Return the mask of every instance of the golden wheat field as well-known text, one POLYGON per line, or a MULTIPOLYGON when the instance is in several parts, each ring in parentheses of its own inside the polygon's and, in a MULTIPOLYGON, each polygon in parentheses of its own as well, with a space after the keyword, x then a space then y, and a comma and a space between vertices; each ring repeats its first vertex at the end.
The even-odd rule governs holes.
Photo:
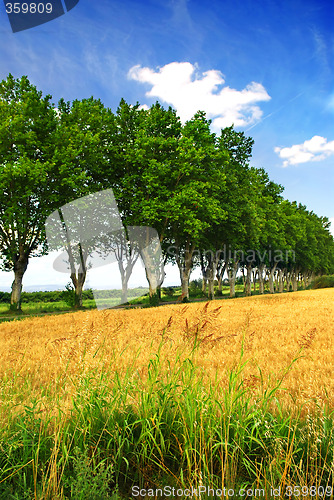
POLYGON ((30 379, 26 395, 21 392, 19 401, 12 402, 19 406, 34 395, 39 396, 43 388, 48 387, 56 394, 58 390, 65 404, 75 390, 75 379, 86 370, 96 369, 96 373, 107 367, 121 372, 131 365, 144 381, 147 375, 149 360, 159 351, 160 360, 167 370, 168 362, 173 363, 178 353, 187 357, 193 348, 196 338, 198 347, 195 351, 194 358, 208 380, 218 375, 222 384, 227 383, 227 372, 239 362, 242 344, 244 349, 243 360, 248 362, 243 371, 243 379, 246 386, 256 389, 261 383, 259 367, 265 384, 272 383, 284 375, 286 369, 297 355, 301 356, 284 377, 282 385, 288 391, 280 391, 280 396, 288 405, 312 400, 320 405, 327 404, 334 409, 334 289, 322 289, 275 295, 270 295, 183 305, 170 305, 147 309, 89 311, 29 319, 1 324, 0 361, 0 375, 7 380, 15 373, 15 385, 30 379))

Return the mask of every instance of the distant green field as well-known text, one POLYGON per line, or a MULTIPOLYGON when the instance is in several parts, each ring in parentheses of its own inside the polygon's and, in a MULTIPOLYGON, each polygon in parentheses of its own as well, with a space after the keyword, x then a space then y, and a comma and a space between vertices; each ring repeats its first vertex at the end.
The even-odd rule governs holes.
MULTIPOLYGON (((22 311, 19 313, 10 311, 10 293, 0 292, 0 322, 20 317, 33 316, 43 316, 44 314, 61 313, 69 312, 74 310, 66 299, 66 291, 55 291, 51 292, 22 292, 22 311)), ((95 301, 92 290, 85 290, 83 293, 83 305, 82 309, 94 309, 98 306, 106 308, 111 308, 120 305, 121 291, 120 289, 100 291, 100 297, 95 301)), ((133 289, 132 293, 129 289, 128 302, 123 306, 127 307, 136 306, 150 307, 149 297, 146 289, 133 289)), ((160 303, 175 302, 181 297, 181 286, 177 287, 163 287, 161 291, 161 296, 160 303)), ((203 300, 207 300, 207 294, 203 293, 200 286, 195 286, 191 281, 189 289, 189 293, 190 301, 203 300)), ((225 299, 229 297, 229 286, 223 286, 221 295, 215 285, 215 299, 225 299)), ((236 297, 244 296, 244 286, 241 282, 235 285, 236 297)), ((258 285, 255 291, 252 285, 252 295, 258 295, 258 285)))
MULTIPOLYGON (((0 322, 8 319, 27 315, 31 316, 65 312, 69 312, 73 310, 65 300, 61 300, 61 294, 64 292, 34 292, 30 293, 24 292, 22 295, 22 311, 20 314, 11 312, 8 300, 9 294, 2 293, 2 297, 0 297, 0 322)), ((102 303, 106 307, 111 308, 119 305, 121 290, 104 291, 106 295, 112 294, 112 297, 101 298, 97 299, 97 304, 94 298, 83 298, 83 309, 95 309, 98 303, 101 307, 102 303)), ((166 287, 161 294, 161 303, 174 302, 181 296, 181 287, 166 287)), ((149 306, 149 298, 143 289, 143 295, 138 297, 138 289, 134 289, 135 297, 129 294, 127 306, 136 305, 149 306)), ((201 289, 190 288, 190 300, 204 300, 208 297, 202 293, 201 289)), ((244 289, 242 284, 236 284, 236 296, 242 296, 244 289)), ((223 286, 223 297, 228 297, 229 293, 229 286, 223 286)), ((92 297, 92 291, 84 291, 84 296, 92 297)), ((217 299, 223 298, 216 294, 217 299)), ((216 293, 218 290, 216 286, 216 293)))

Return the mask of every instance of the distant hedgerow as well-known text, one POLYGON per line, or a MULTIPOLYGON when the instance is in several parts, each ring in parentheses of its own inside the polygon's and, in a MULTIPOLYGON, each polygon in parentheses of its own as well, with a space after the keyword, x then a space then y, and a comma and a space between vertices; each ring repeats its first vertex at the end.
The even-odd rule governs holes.
POLYGON ((326 275, 315 278, 315 280, 311 282, 309 288, 313 289, 326 288, 334 287, 334 275, 329 275, 327 276, 326 275))

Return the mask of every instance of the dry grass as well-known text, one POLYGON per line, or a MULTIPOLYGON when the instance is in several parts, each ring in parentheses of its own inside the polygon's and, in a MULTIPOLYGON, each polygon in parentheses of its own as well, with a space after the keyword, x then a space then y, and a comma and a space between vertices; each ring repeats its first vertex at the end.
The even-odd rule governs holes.
MULTIPOLYGON (((334 381, 333 377, 334 337, 334 289, 321 289, 278 295, 259 296, 204 304, 173 305, 147 309, 93 311, 39 318, 0 324, 0 376, 9 382, 12 372, 16 374, 15 386, 29 377, 31 381, 29 393, 20 395, 21 400, 14 403, 20 406, 34 394, 39 397, 43 387, 49 386, 54 393, 62 392, 64 403, 75 390, 76 377, 92 367, 98 372, 107 366, 120 371, 133 363, 139 375, 145 379, 149 360, 163 341, 160 353, 163 366, 167 366, 168 360, 172 361, 181 348, 187 356, 194 345, 195 340, 200 345, 195 355, 197 365, 203 368, 206 377, 213 379, 217 371, 224 385, 227 371, 238 362, 242 342, 244 346, 244 359, 249 361, 244 371, 244 380, 246 385, 255 389, 261 385, 259 371, 260 366, 265 384, 280 377, 302 348, 302 356, 285 377, 283 385, 294 398, 296 403, 303 403, 311 398, 321 406, 326 403, 334 409, 334 381)), ((289 405, 294 404, 287 392, 281 392, 281 398, 289 405)))

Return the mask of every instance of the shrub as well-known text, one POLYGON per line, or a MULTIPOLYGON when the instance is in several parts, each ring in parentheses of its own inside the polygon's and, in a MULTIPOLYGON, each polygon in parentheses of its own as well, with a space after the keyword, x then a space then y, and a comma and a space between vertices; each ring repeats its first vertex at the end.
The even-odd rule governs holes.
POLYGON ((327 276, 326 275, 322 276, 316 277, 314 281, 312 281, 308 288, 314 289, 327 288, 334 287, 334 275, 329 275, 327 276))
POLYGON ((89 457, 87 451, 82 451, 76 446, 74 450, 73 467, 73 474, 69 478, 65 478, 64 482, 66 487, 71 491, 71 498, 75 498, 77 500, 103 500, 112 498, 109 494, 109 485, 113 479, 113 473, 111 465, 106 466, 103 460, 97 465, 94 466, 92 458, 89 457))
POLYGON ((89 290, 84 290, 82 294, 84 300, 94 300, 94 297, 92 289, 87 289, 89 290))
POLYGON ((0 303, 10 303, 10 293, 8 292, 4 292, 0 291, 0 303))
POLYGON ((171 297, 170 298, 174 296, 174 293, 175 291, 173 287, 166 287, 162 289, 164 293, 167 297, 171 297))
POLYGON ((70 282, 65 286, 66 290, 62 292, 61 293, 62 299, 69 307, 74 308, 74 307, 76 303, 75 291, 72 284, 70 282))
POLYGON ((189 291, 192 293, 194 293, 198 292, 202 290, 202 286, 203 280, 201 279, 194 279, 196 280, 192 280, 189 285, 189 291))

